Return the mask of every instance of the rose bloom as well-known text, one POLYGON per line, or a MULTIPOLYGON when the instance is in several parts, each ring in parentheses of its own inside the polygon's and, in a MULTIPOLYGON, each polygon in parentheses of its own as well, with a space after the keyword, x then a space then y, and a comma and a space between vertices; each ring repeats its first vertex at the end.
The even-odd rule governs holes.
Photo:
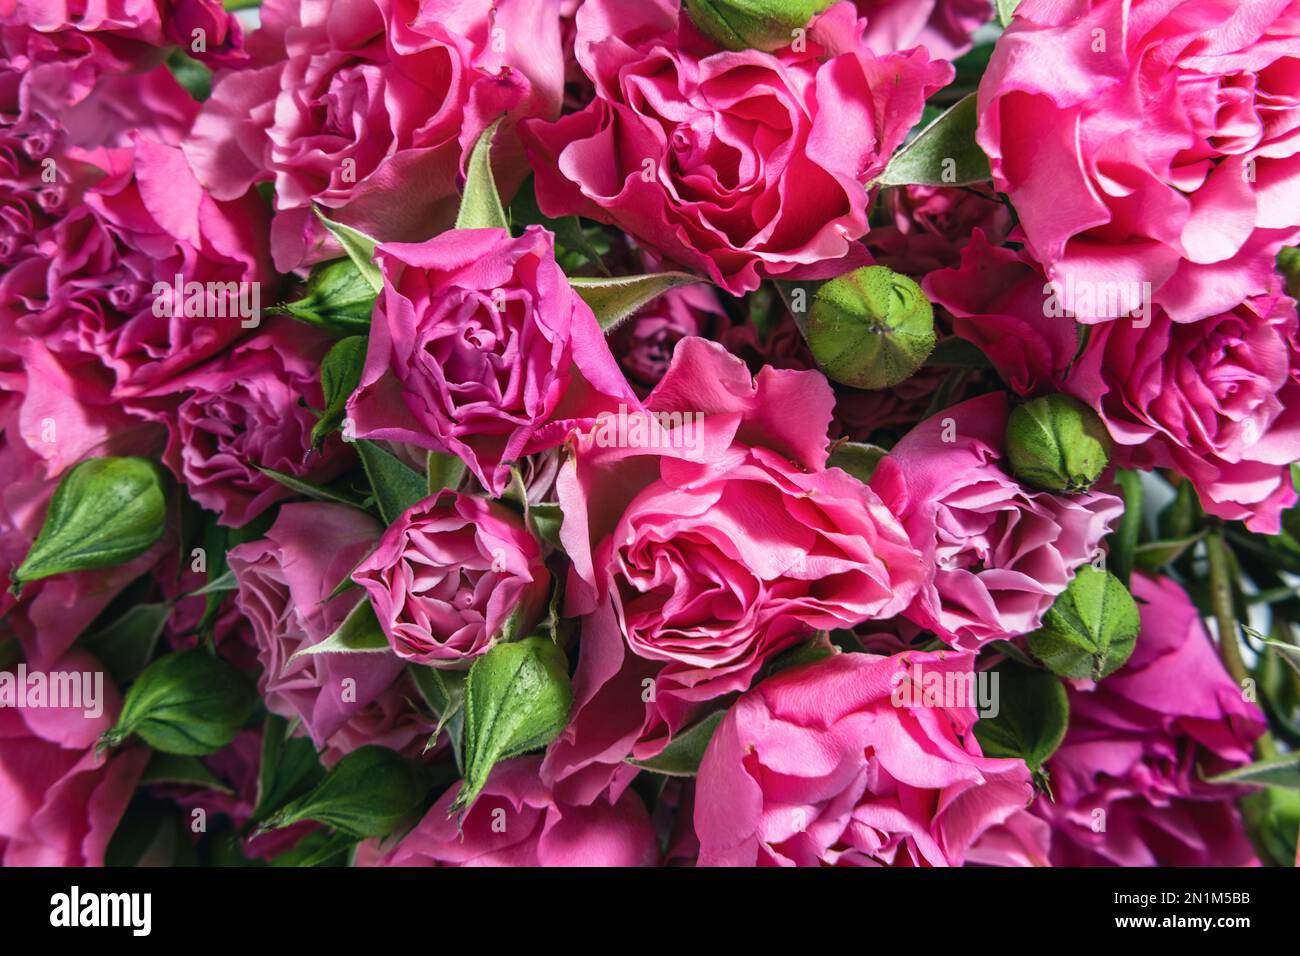
POLYGON ((713 337, 713 333, 731 325, 713 289, 701 284, 672 289, 664 293, 647 306, 612 330, 609 335, 610 346, 623 370, 634 385, 648 391, 660 381, 667 370, 677 343, 688 336, 713 337))
POLYGON ((1229 310, 1246 297, 1266 292, 1277 251, 1300 235, 1300 85, 1293 40, 1300 4, 1293 0, 1188 3, 1106 0, 1024 0, 997 44, 980 86, 978 142, 989 156, 997 190, 1007 193, 1018 213, 1028 249, 1043 266, 1066 308, 1085 322, 1130 314, 1143 298, 1143 283, 1175 322, 1191 322, 1229 310))
POLYGON ((654 754, 710 700, 747 688, 770 657, 822 631, 900 612, 916 593, 925 573, 920 559, 897 520, 872 491, 843 471, 825 468, 833 395, 821 373, 765 369, 753 380, 742 362, 714 343, 690 337, 680 342, 669 370, 621 438, 609 435, 610 420, 570 438, 574 451, 556 483, 565 518, 560 534, 572 563, 566 594, 568 615, 585 615, 575 690, 575 718, 548 754, 545 770, 559 779, 593 765, 589 783, 631 751, 640 758, 654 754), (653 675, 654 693, 644 709, 628 706, 628 691, 653 675))
POLYGON ((409 508, 387 529, 375 550, 353 571, 352 579, 364 589, 397 656, 423 664, 461 664, 488 651, 495 643, 512 614, 518 614, 525 628, 536 622, 550 590, 550 577, 542 558, 541 547, 520 516, 502 504, 446 490, 409 508))
POLYGON ((700 764, 695 801, 695 824, 702 866, 958 866, 971 843, 988 827, 1000 823, 1025 806, 1033 793, 1023 760, 984 758, 972 730, 977 714, 971 702, 898 694, 897 688, 917 675, 971 675, 973 653, 909 653, 886 657, 851 652, 775 674, 739 699, 720 723, 700 764))
POLYGON ((479 796, 460 820, 449 810, 461 787, 451 787, 390 853, 370 859, 372 865, 413 867, 426 866, 527 866, 606 867, 653 866, 658 860, 658 849, 650 818, 639 796, 629 790, 616 800, 601 797, 586 805, 573 805, 558 800, 539 779, 539 757, 520 757, 496 765, 479 796))
POLYGON ((952 79, 951 65, 931 61, 924 49, 875 55, 864 44, 852 5, 840 4, 812 21, 802 50, 722 52, 696 30, 677 0, 588 0, 577 12, 576 57, 597 91, 587 108, 553 122, 527 121, 520 128, 535 171, 538 203, 546 215, 578 214, 618 226, 666 259, 701 272, 733 295, 756 289, 764 278, 817 278, 836 275, 868 261, 857 240, 867 232, 868 183, 879 173, 921 115, 924 99, 952 79))
MULTIPOLYGON (((151 752, 146 747, 133 746, 99 756, 94 751, 98 737, 115 724, 122 700, 109 678, 103 681, 102 714, 88 718, 82 708, 0 706, 0 854, 3 866, 103 866, 106 848, 131 799, 151 752)), ((72 651, 44 669, 51 672, 104 673, 103 664, 81 651, 72 651)))
POLYGON ((363 0, 271 0, 261 8, 262 26, 250 40, 255 68, 225 74, 205 103, 185 148, 201 181, 220 199, 236 199, 255 181, 274 180, 276 212, 272 242, 276 266, 281 272, 338 255, 337 246, 311 212, 314 203, 331 217, 384 241, 419 241, 450 226, 459 204, 457 177, 481 133, 500 116, 506 119, 495 141, 493 165, 508 195, 528 172, 512 127, 521 116, 558 114, 563 82, 557 0, 363 0))
POLYGON ((940 187, 920 185, 909 185, 884 191, 881 202, 882 211, 892 218, 892 225, 874 227, 865 242, 876 263, 919 279, 935 270, 959 265, 962 250, 978 230, 1001 242, 1012 230, 1011 212, 987 187, 940 187))
POLYGON ((1096 684, 1069 688, 1070 724, 1064 743, 1047 764, 1055 800, 1037 800, 1031 812, 1052 824, 1051 859, 1055 866, 1238 866, 1253 863, 1254 855, 1235 802, 1241 789, 1205 782, 1207 778, 1252 761, 1252 742, 1266 729, 1263 715, 1225 673, 1198 614, 1183 590, 1173 580, 1136 575, 1131 582, 1141 616, 1141 629, 1132 657, 1118 672, 1096 684))
POLYGON ((1229 520, 1243 520, 1253 532, 1277 534, 1282 512, 1297 501, 1288 465, 1300 458, 1300 362, 1296 342, 1298 324, 1295 302, 1278 290, 1192 324, 1179 324, 1157 308, 1147 328, 1126 319, 1095 328, 1065 383, 1064 389, 1096 408, 1115 441, 1118 461, 1140 469, 1171 468, 1192 481, 1205 511, 1229 520))
POLYGON ((554 259, 554 237, 541 227, 531 226, 518 239, 499 229, 452 230, 420 244, 383 244, 376 255, 384 276, 384 290, 376 306, 363 375, 347 406, 357 437, 389 440, 459 455, 492 496, 500 496, 509 480, 509 464, 524 456, 561 443, 572 419, 589 418, 620 403, 639 404, 616 364, 590 308, 571 288, 554 259))
POLYGON ((935 58, 955 59, 970 49, 973 32, 992 19, 992 7, 988 0, 853 0, 859 16, 867 20, 865 40, 869 47, 879 53, 908 49, 922 45, 935 58))
POLYGON ((904 615, 961 648, 973 650, 988 641, 1026 633, 1037 628, 1058 594, 1064 591, 1077 568, 1099 554, 1098 545, 1124 510, 1121 499, 1099 491, 1064 497, 1024 487, 1001 467, 1003 438, 1008 414, 1006 395, 997 391, 948 408, 913 428, 879 463, 869 483, 885 504, 900 517, 912 542, 934 571, 904 615))
POLYGON ((311 654, 290 661, 295 653, 326 640, 359 602, 354 589, 330 598, 330 594, 380 538, 381 526, 367 514, 347 506, 312 502, 284 504, 265 538, 237 546, 229 552, 228 561, 238 583, 237 604, 252 625, 262 669, 258 688, 269 711, 292 721, 297 719, 319 749, 328 745, 351 721, 368 719, 364 714, 401 674, 403 662, 388 652, 311 654))

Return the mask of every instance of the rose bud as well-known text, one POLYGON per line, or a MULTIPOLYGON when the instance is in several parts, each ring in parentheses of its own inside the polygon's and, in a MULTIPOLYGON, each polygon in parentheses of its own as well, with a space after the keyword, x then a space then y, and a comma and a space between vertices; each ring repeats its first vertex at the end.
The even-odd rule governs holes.
POLYGON ((1029 651, 1056 674, 1069 678, 1098 680, 1114 672, 1126 662, 1132 654, 1140 626, 1139 611, 1135 600, 1120 580, 1113 575, 1089 565, 1083 565, 1043 618, 1042 626, 1028 636, 1029 651))
POLYGON ((807 25, 813 16, 832 5, 835 0, 686 0, 686 6, 692 20, 699 29, 724 47, 733 50, 755 49, 772 51, 791 45, 794 31, 807 25))
POLYGON ((1035 398, 1013 410, 1008 420, 1006 434, 1006 450, 1013 473, 1021 480, 1038 489, 1058 493, 1077 493, 1087 490, 1104 470, 1109 460, 1111 441, 1103 423, 1093 411, 1075 399, 1061 393, 1035 398))
POLYGON ((888 389, 909 378, 925 362, 936 342, 931 304, 914 281, 883 266, 868 266, 826 282, 814 294, 811 306, 801 326, 811 351, 821 370, 835 382, 863 389, 888 389))

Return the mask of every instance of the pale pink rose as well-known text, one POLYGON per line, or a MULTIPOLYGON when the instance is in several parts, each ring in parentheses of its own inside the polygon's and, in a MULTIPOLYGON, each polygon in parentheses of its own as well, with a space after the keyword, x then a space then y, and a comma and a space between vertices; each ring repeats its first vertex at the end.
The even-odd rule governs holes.
POLYGON ((602 797, 587 805, 573 805, 557 799, 539 779, 539 757, 519 757, 496 766, 479 796, 460 821, 449 809, 461 787, 449 789, 393 851, 373 861, 374 865, 411 867, 428 866, 630 867, 654 865, 658 860, 658 849, 648 813, 637 794, 628 791, 615 801, 602 797))
POLYGON ((539 206, 548 215, 580 214, 622 228, 667 260, 700 272, 735 295, 756 289, 764 278, 815 278, 838 274, 869 261, 857 240, 867 232, 868 183, 877 176, 920 116, 925 98, 952 79, 950 64, 931 60, 925 50, 875 55, 865 43, 851 4, 840 4, 811 22, 803 50, 722 52, 698 32, 675 0, 653 0, 632 4, 611 0, 588 0, 577 12, 576 56, 597 94, 586 108, 551 123, 527 120, 521 129, 535 172, 539 206))
POLYGON ((1008 412, 1006 394, 997 391, 946 409, 912 429, 879 463, 869 483, 887 507, 897 514, 933 573, 904 615, 958 647, 973 650, 988 641, 1034 631, 1058 594, 1064 591, 1078 567, 1098 556, 1100 543, 1124 509, 1120 498, 1097 491, 1067 497, 1033 490, 1013 479, 1002 466, 1004 434, 1008 412))
POLYGON ((516 239, 501 229, 452 230, 420 244, 383 244, 376 254, 386 282, 372 324, 364 373, 347 406, 357 437, 400 442, 459 455, 489 492, 499 497, 508 482, 510 464, 523 456, 561 443, 572 424, 623 404, 636 408, 638 402, 617 366, 592 311, 572 289, 555 261, 553 235, 534 225, 516 239))
POLYGON ((550 589, 550 576, 543 561, 541 547, 520 516, 501 503, 446 490, 409 508, 386 530, 376 549, 352 572, 352 579, 366 591, 396 656, 423 664, 464 664, 491 649, 511 615, 518 614, 525 629, 538 620, 550 589))
POLYGON ((695 803, 695 827, 700 843, 700 866, 958 866, 974 840, 989 827, 1003 822, 1025 806, 1033 796, 1028 771, 1022 760, 984 758, 972 730, 977 716, 971 701, 918 699, 921 695, 896 692, 917 674, 969 675, 974 655, 949 652, 909 653, 888 657, 851 653, 781 672, 739 698, 718 727, 700 764, 695 803))
POLYGON ((970 49, 973 32, 993 18, 993 7, 989 0, 853 0, 859 16, 867 20, 866 43, 878 53, 903 50, 922 45, 937 59, 954 59, 970 49))
POLYGON ((994 182, 1016 207, 1029 251, 1043 266, 1066 309, 1088 323, 1127 315, 1149 297, 1178 323, 1214 316, 1267 289, 1276 253, 1300 234, 1300 73, 1295 68, 1295 22, 1300 13, 1298 0, 1209 0, 1195 4, 1170 0, 1024 0, 997 44, 980 86, 978 142, 991 159, 994 182))
POLYGON ((1264 715, 1227 676, 1199 616, 1183 590, 1173 580, 1136 575, 1131 582, 1143 623, 1133 655, 1123 668, 1095 685, 1069 689, 1070 721, 1066 740, 1047 764, 1055 800, 1037 800, 1031 812, 1052 824, 1051 859, 1056 866, 1236 866, 1253 864, 1254 854, 1237 807, 1240 789, 1206 782, 1206 778, 1252 761, 1252 743, 1265 729, 1264 715))

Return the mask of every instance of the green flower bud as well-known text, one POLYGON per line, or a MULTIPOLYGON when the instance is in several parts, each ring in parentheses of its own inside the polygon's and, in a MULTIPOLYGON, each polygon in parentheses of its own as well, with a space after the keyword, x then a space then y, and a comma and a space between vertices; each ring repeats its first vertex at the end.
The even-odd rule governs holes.
POLYGON ((572 703, 572 692, 565 655, 554 642, 539 636, 516 642, 499 644, 473 662, 466 685, 464 708, 464 782, 451 810, 466 809, 479 794, 496 762, 545 746, 555 739, 566 725, 572 703))
POLYGON ((791 45, 794 39, 794 31, 807 25, 814 16, 833 4, 834 0, 685 0, 689 15, 699 29, 726 48, 734 50, 755 49, 771 51, 791 45))
POLYGON ((1058 675, 1069 678, 1099 680, 1121 667, 1131 656, 1140 627, 1139 613, 1136 603, 1124 585, 1113 574, 1085 564, 1079 569, 1067 588, 1055 601, 1044 617, 1041 628, 1028 636, 1030 653, 1058 675))
POLYGON ((1092 410, 1072 397, 1058 393, 1031 400, 1013 410, 1007 422, 1005 443, 1011 469, 1018 479, 1038 489, 1056 493, 1077 493, 1087 490, 1107 466, 1112 443, 1103 423, 1092 410))
POLYGON ((366 275, 347 257, 315 266, 309 278, 303 298, 268 310, 272 313, 286 313, 299 320, 336 334, 349 335, 368 335, 377 296, 366 275))
POLYGON ((869 266, 821 284, 801 325, 810 350, 822 371, 835 382, 863 389, 891 388, 910 377, 925 361, 936 344, 932 306, 915 282, 883 266, 869 266))
POLYGON ((61 573, 117 566, 145 552, 161 538, 167 514, 162 474, 155 462, 136 457, 108 457, 87 460, 75 466, 63 477, 52 498, 40 532, 21 565, 11 575, 15 591, 23 584, 61 573))

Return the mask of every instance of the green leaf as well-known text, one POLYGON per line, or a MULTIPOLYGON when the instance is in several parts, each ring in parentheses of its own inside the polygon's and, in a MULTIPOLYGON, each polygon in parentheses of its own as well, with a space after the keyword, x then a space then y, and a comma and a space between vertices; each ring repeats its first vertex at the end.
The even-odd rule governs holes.
POLYGON ((1300 674, 1300 647, 1295 645, 1272 639, 1264 638, 1262 643, 1274 649, 1296 672, 1300 674))
POLYGON ((439 719, 426 745, 426 751, 434 746, 444 730, 448 731, 457 766, 463 770, 462 758, 464 713, 463 709, 468 672, 429 667, 425 665, 409 664, 409 669, 423 698, 439 719))
POLYGON ((975 369, 987 369, 993 367, 985 354, 974 343, 954 335, 950 335, 940 339, 924 363, 930 367, 945 367, 975 369))
POLYGON ((167 511, 162 474, 156 463, 140 457, 107 457, 90 459, 75 466, 63 476, 51 500, 41 530, 23 562, 11 574, 16 594, 21 585, 57 574, 118 566, 144 553, 163 536, 167 511))
POLYGON ((645 760, 628 759, 628 763, 642 769, 669 776, 688 777, 696 775, 699 765, 717 727, 725 715, 725 711, 715 711, 675 736, 660 754, 645 760))
POLYGON ((179 84, 198 102, 203 102, 211 96, 213 71, 203 64, 188 56, 184 50, 178 47, 167 57, 167 66, 179 84))
POLYGON ((887 455, 887 450, 871 444, 845 441, 833 446, 827 461, 827 467, 836 467, 846 472, 865 484, 869 482, 880 460, 887 455))
POLYGON ((679 272, 663 272, 648 275, 626 276, 610 278, 594 278, 574 277, 569 280, 571 286, 593 311, 602 329, 609 332, 647 303, 671 289, 703 281, 699 277, 679 272))
POLYGON ((1019 758, 1024 760, 1031 772, 1037 772, 1058 748, 1066 732, 1069 714, 1068 699, 1062 684, 1052 673, 1007 660, 988 673, 997 674, 997 714, 980 718, 973 729, 985 756, 1019 758))
POLYGON ((386 523, 392 525, 404 511, 428 496, 428 479, 373 442, 359 439, 355 444, 372 487, 380 513, 386 523))
POLYGON ((302 656, 330 653, 372 653, 387 652, 389 648, 388 640, 375 614, 368 598, 363 597, 334 632, 319 643, 302 648, 290 657, 286 666, 302 656))
POLYGON ((165 784, 191 786, 219 791, 228 794, 233 792, 229 786, 224 783, 200 760, 194 756, 171 754, 156 751, 152 755, 140 779, 140 784, 165 784))
POLYGON ((1159 540, 1147 542, 1137 546, 1133 553, 1133 558, 1137 566, 1147 570, 1156 570, 1175 562, 1205 536, 1205 532, 1201 531, 1185 538, 1173 540, 1159 540))
POLYGON ((377 295, 370 280, 350 258, 344 258, 320 264, 313 268, 303 298, 265 311, 275 314, 285 314, 335 335, 368 335, 377 295))
POLYGON ((361 498, 343 490, 323 485, 292 475, 261 466, 255 466, 264 474, 297 493, 316 500, 346 505, 363 510, 364 504, 361 498))
POLYGON ((283 806, 263 824, 263 829, 279 829, 304 820, 313 820, 357 838, 383 837, 394 831, 414 810, 424 795, 419 772, 412 764, 393 751, 376 745, 365 745, 344 756, 311 791, 283 806))
POLYGON ((171 605, 164 603, 135 605, 101 630, 81 638, 79 644, 104 664, 116 684, 125 685, 141 672, 152 657, 159 638, 172 610, 171 605))
POLYGON ((467 469, 466 463, 457 455, 430 451, 428 455, 427 468, 427 489, 429 495, 434 495, 445 489, 457 489, 467 469))
POLYGON ((187 597, 203 596, 224 594, 238 590, 238 582, 233 570, 227 567, 224 571, 204 585, 188 593, 187 597))
POLYGON ((338 341, 323 358, 320 370, 320 379, 326 407, 311 432, 312 447, 319 450, 327 436, 336 430, 344 420, 347 401, 359 385, 366 359, 368 340, 365 336, 351 336, 338 341))
POLYGON ((1015 11, 1021 0, 996 0, 996 6, 998 23, 1004 28, 1010 25, 1015 11))
POLYGON ((246 676, 231 665, 204 650, 197 649, 164 656, 143 671, 127 693, 117 724, 100 738, 99 748, 114 747, 134 733, 155 749, 174 754, 200 756, 220 750, 232 741, 247 719, 257 701, 256 690, 246 676))
POLYGON ((264 723, 259 773, 257 802, 252 815, 253 821, 261 821, 293 799, 300 797, 318 784, 324 777, 325 773, 310 737, 292 735, 293 728, 285 718, 269 714, 264 723))
POLYGON ((1126 662, 1132 653, 1140 626, 1137 604, 1124 586, 1113 574, 1085 564, 1079 569, 1067 588, 1055 601, 1044 617, 1042 627, 1028 636, 1029 651, 1058 675, 1070 678, 1099 680, 1112 673, 1126 662))
POLYGON ((1290 790, 1300 789, 1300 752, 1294 752, 1264 760, 1208 778, 1208 782, 1222 784, 1244 784, 1281 787, 1290 790))
POLYGON ((1119 525, 1110 540, 1108 556, 1111 570, 1122 583, 1127 586, 1136 560, 1136 551, 1143 522, 1144 494, 1139 473, 1130 469, 1117 469, 1115 475, 1116 481, 1120 486, 1124 503, 1124 511, 1119 525))
POLYGON ((992 179, 988 160, 975 141, 977 118, 975 92, 959 101, 895 153, 884 172, 873 185, 894 186, 913 184, 944 186, 957 186, 985 182, 992 179))
POLYGON ((467 168, 465 187, 455 225, 456 229, 490 228, 509 229, 509 225, 492 172, 490 157, 491 145, 500 121, 497 120, 483 132, 473 148, 467 168))
POLYGON ((315 215, 338 242, 365 282, 376 296, 382 291, 383 283, 381 270, 373 261, 377 240, 351 227, 328 219, 319 208, 314 206, 315 215))

